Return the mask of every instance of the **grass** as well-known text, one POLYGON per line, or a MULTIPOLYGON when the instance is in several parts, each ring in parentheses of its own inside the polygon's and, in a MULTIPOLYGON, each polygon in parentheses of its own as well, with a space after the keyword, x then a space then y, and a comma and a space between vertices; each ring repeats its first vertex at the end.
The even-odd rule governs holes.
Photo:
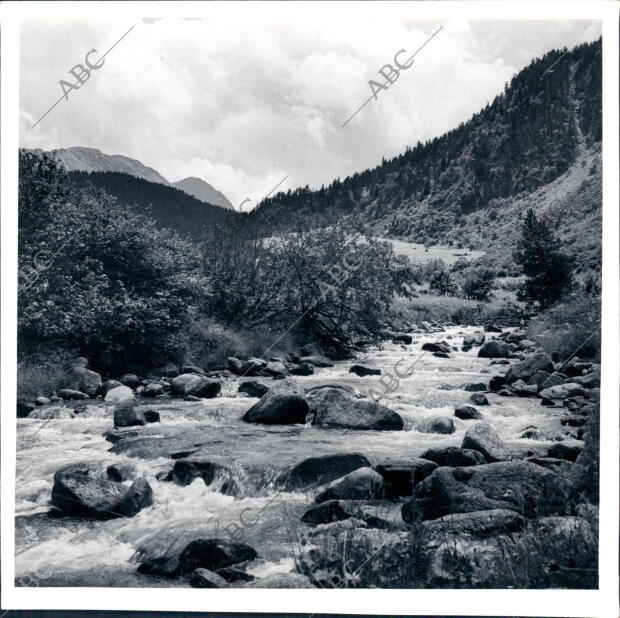
POLYGON ((66 370, 68 357, 57 353, 48 355, 39 354, 17 363, 17 401, 31 401, 41 395, 47 396, 63 387, 63 383, 66 376, 66 370))

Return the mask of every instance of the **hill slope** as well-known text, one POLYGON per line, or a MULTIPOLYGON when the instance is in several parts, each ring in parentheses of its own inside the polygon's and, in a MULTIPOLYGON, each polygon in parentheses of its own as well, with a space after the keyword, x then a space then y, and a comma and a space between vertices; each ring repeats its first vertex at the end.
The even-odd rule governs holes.
MULTIPOLYGON (((500 231, 503 220, 484 215, 489 208, 506 213, 505 226, 513 225, 524 208, 536 199, 525 199, 562 176, 588 156, 597 159, 596 149, 602 137, 601 94, 601 39, 593 43, 580 45, 572 50, 555 50, 534 61, 515 76, 500 95, 472 118, 446 134, 413 148, 373 169, 362 171, 314 192, 307 187, 279 194, 262 202, 250 216, 256 223, 268 229, 300 224, 310 227, 325 224, 342 217, 366 222, 378 235, 420 242, 430 245, 459 242, 459 229, 474 223, 475 212, 488 228, 500 231), (546 71, 557 62, 552 71, 546 71)), ((584 233, 594 239, 600 225, 584 225, 584 233)), ((485 242, 481 231, 480 237, 460 238, 464 245, 485 242)), ((585 217, 601 217, 599 201, 585 217)), ((566 233, 566 241, 579 240, 566 233)), ((487 246, 472 246, 487 251, 487 246)), ((591 181, 600 183, 600 175, 591 181)), ((512 248, 503 247, 505 255, 512 248)), ((584 196, 577 191, 576 199, 584 196)))
POLYGON ((194 177, 188 177, 170 184, 203 202, 234 210, 233 206, 226 196, 202 179, 194 177))

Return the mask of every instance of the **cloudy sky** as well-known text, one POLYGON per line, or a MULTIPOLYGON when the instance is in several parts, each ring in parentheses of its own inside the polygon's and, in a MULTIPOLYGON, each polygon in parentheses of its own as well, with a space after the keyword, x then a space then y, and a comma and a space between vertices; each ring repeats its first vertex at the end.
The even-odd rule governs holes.
POLYGON ((252 206, 285 176, 281 190, 306 185, 317 187, 401 153, 406 147, 441 134, 469 118, 502 90, 505 82, 534 58, 552 49, 597 39, 601 32, 599 23, 584 21, 422 21, 396 11, 355 10, 305 3, 294 10, 263 10, 255 3, 247 3, 248 8, 216 9, 212 18, 94 21, 29 21, 22 23, 20 145, 27 147, 53 148, 85 146, 138 159, 172 181, 188 176, 199 176, 224 192, 235 205, 249 197, 252 206), (62 94, 60 79, 75 81, 68 72, 91 48, 103 53, 132 26, 136 26, 106 57, 105 64, 33 129, 33 125, 62 94), (416 57, 414 63, 343 127, 343 123, 372 95, 368 80, 385 81, 377 72, 402 48, 411 54, 442 25, 443 29, 416 57))

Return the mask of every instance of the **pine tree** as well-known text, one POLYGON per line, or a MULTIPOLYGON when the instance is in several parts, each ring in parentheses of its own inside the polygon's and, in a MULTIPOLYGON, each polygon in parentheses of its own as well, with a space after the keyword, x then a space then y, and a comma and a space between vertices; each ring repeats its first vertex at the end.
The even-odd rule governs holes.
POLYGON ((537 218, 533 210, 529 209, 523 222, 522 233, 513 256, 515 262, 521 266, 523 273, 527 278, 519 294, 520 299, 539 303, 541 308, 546 308, 559 300, 565 292, 569 290, 572 284, 572 270, 574 261, 572 257, 563 253, 560 248, 560 242, 554 235, 547 223, 543 220, 537 218))

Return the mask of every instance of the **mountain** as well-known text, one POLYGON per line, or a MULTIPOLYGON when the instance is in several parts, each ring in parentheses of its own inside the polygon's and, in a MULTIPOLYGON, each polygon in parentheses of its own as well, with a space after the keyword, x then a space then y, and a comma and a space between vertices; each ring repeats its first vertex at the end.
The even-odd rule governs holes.
MULTIPOLYGON (((485 250, 499 242, 505 255, 512 250, 497 233, 501 213, 512 213, 505 223, 507 231, 513 228, 537 191, 550 185, 575 167, 583 165, 587 173, 598 165, 602 135, 602 53, 600 40, 571 49, 554 50, 535 60, 513 77, 502 93, 469 120, 443 135, 410 148, 401 155, 317 190, 306 187, 278 194, 262 202, 250 215, 251 221, 266 230, 298 225, 314 227, 342 218, 352 221, 364 221, 377 235, 434 245, 443 243, 485 250)), ((583 246, 600 244, 600 223, 588 225, 589 219, 600 219, 600 201, 586 211, 583 229, 590 241, 581 241, 583 246)), ((600 185, 600 173, 594 172, 588 182, 600 185)), ((552 209, 549 214, 562 219, 562 210, 552 209)), ((583 192, 572 191, 575 200, 583 197, 583 192)), ((579 211, 579 203, 571 205, 579 211)))
POLYGON ((94 191, 101 190, 117 199, 119 203, 139 213, 152 217, 159 226, 172 229, 181 234, 197 240, 202 237, 204 229, 217 225, 228 226, 233 225, 243 216, 231 210, 203 202, 177 188, 157 182, 152 182, 126 173, 116 172, 94 172, 72 171, 68 173, 71 182, 76 188, 94 191))
POLYGON ((204 180, 194 177, 188 177, 170 184, 203 202, 234 210, 234 207, 224 194, 217 190, 204 180))
MULTIPOLYGON (((77 147, 70 147, 51 151, 63 164, 67 171, 106 172, 118 172, 126 174, 152 182, 170 186, 177 188, 205 203, 235 210, 226 196, 206 182, 196 177, 189 177, 172 184, 155 170, 143 164, 139 161, 122 155, 108 155, 95 148, 77 147)), ((40 148, 34 150, 40 152, 40 148)))
POLYGON ((152 182, 168 185, 168 181, 155 170, 146 166, 137 160, 120 155, 108 155, 97 149, 82 147, 70 147, 51 151, 63 164, 67 171, 108 172, 120 172, 152 182))

